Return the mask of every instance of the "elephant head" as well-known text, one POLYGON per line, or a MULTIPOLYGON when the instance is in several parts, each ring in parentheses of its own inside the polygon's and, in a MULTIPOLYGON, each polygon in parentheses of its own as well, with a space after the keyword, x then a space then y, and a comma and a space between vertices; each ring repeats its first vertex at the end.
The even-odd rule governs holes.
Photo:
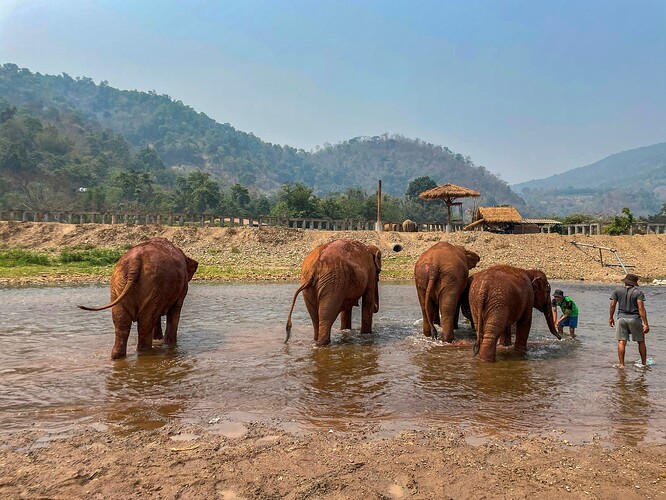
POLYGON ((379 294, 378 289, 379 275, 381 271, 382 265, 382 257, 381 252, 377 246, 370 244, 368 248, 372 254, 374 262, 376 275, 375 278, 375 299, 373 309, 376 314, 379 310, 379 294))
POLYGON ((532 306, 544 314, 549 329, 552 334, 560 340, 561 336, 555 327, 553 317, 551 310, 551 295, 550 297, 551 288, 546 276, 542 271, 533 269, 526 271, 529 276, 530 277, 534 294, 534 304, 532 306))

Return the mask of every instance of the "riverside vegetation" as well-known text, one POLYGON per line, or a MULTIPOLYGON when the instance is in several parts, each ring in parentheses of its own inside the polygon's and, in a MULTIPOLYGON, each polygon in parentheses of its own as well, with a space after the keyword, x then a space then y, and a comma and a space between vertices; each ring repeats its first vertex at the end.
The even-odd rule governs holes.
POLYGON ((602 257, 598 249, 576 247, 570 242, 574 239, 599 246, 615 248, 625 264, 641 277, 644 283, 666 278, 666 235, 600 236, 568 236, 556 234, 500 235, 486 232, 428 233, 410 233, 359 231, 338 232, 267 227, 255 228, 213 228, 84 224, 78 225, 47 223, 0 222, 0 283, 15 284, 54 282, 95 282, 108 280, 116 261, 128 248, 149 238, 159 236, 169 239, 201 264, 193 280, 242 281, 298 281, 302 259, 317 245, 339 238, 350 238, 377 245, 383 253, 382 281, 404 281, 413 279, 413 267, 419 255, 439 240, 462 245, 482 256, 474 272, 496 264, 507 264, 525 268, 540 268, 552 280, 583 280, 597 282, 617 282, 624 273, 610 253, 602 257), (404 248, 399 254, 391 250, 396 242, 404 248))

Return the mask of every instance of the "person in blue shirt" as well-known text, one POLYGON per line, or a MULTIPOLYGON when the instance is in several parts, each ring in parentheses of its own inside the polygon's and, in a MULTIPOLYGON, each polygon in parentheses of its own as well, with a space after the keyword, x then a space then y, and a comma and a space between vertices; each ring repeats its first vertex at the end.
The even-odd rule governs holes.
POLYGON ((569 327, 569 334, 571 338, 576 338, 575 330, 578 322, 578 308, 574 301, 569 297, 565 296, 563 291, 559 289, 555 289, 553 296, 552 303, 553 320, 558 331, 562 336, 565 325, 569 327), (559 306, 563 315, 558 319, 557 308, 559 306))

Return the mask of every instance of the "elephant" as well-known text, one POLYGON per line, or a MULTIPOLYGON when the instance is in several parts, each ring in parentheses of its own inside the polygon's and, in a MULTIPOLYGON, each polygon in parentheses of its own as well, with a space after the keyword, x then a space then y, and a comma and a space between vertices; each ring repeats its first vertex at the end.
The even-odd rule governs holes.
POLYGON ((115 341, 111 354, 112 360, 126 357, 127 343, 132 323, 138 322, 138 352, 147 351, 152 348, 152 339, 162 339, 161 316, 167 315, 167 323, 164 343, 171 345, 176 343, 178 325, 182 306, 188 291, 188 284, 198 267, 198 262, 188 257, 177 247, 167 239, 156 237, 135 246, 126 252, 118 261, 111 277, 110 288, 110 304, 100 307, 77 306, 83 310, 96 311, 112 308, 112 317, 115 329, 115 341))
POLYGON ((478 339, 474 346, 474 355, 478 355, 482 361, 495 361, 497 341, 500 337, 505 345, 510 345, 511 329, 515 323, 516 334, 514 349, 519 350, 526 350, 528 336, 531 328, 533 308, 543 313, 550 331, 557 339, 562 339, 554 325, 551 309, 550 286, 546 276, 542 271, 534 269, 527 270, 506 265, 496 265, 475 274, 469 287, 469 304, 478 339))
POLYGON ((285 344, 289 340, 292 326, 291 317, 297 296, 302 292, 305 303, 313 324, 316 346, 329 345, 332 325, 338 316, 341 315, 341 329, 351 329, 352 319, 352 307, 358 305, 358 301, 362 297, 362 310, 361 333, 371 333, 373 316, 379 309, 379 295, 378 286, 382 257, 379 248, 356 241, 345 239, 340 239, 318 246, 304 258, 300 281, 301 285, 294 294, 286 326, 286 334, 285 344))
POLYGON ((434 325, 440 323, 442 331, 442 337, 445 342, 452 342, 454 338, 453 330, 457 327, 459 305, 464 291, 468 284, 469 270, 475 267, 480 259, 479 255, 459 245, 453 245, 447 242, 438 242, 427 250, 417 259, 414 270, 416 289, 423 316, 423 334, 437 339, 437 332, 434 325))
POLYGON ((418 228, 416 222, 413 221, 409 219, 406 219, 402 224, 402 231, 407 232, 417 232, 418 228))

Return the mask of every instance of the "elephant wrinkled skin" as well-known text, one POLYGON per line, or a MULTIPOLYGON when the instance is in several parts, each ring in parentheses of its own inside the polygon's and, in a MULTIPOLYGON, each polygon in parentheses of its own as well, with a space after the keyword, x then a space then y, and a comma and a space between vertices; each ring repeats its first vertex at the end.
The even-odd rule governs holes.
POLYGON ((438 242, 422 254, 418 259, 415 265, 414 272, 417 293, 423 316, 423 332, 425 336, 437 337, 437 332, 434 325, 439 324, 442 330, 442 337, 445 342, 452 342, 454 338, 453 330, 457 327, 458 313, 460 300, 468 282, 469 270, 475 267, 480 259, 479 255, 459 245, 453 245, 446 242, 438 242))
POLYGON ((285 342, 289 339, 292 325, 291 316, 297 296, 302 291, 306 306, 313 324, 315 341, 318 346, 329 345, 332 326, 338 315, 341 315, 341 329, 351 329, 352 317, 352 307, 358 305, 358 301, 362 298, 362 310, 361 333, 371 333, 373 316, 379 309, 379 299, 378 284, 381 267, 381 252, 375 245, 368 245, 352 240, 341 239, 316 247, 304 260, 301 273, 301 285, 295 293, 292 302, 286 327, 287 336, 285 342))
POLYGON ((198 262, 188 257, 176 246, 164 238, 153 238, 128 250, 118 261, 111 277, 110 288, 111 303, 101 307, 78 306, 82 309, 94 311, 112 308, 112 317, 115 328, 115 342, 111 355, 112 359, 126 357, 127 343, 132 323, 136 321, 138 325, 138 351, 146 351, 152 349, 152 339, 162 339, 161 316, 167 315, 167 324, 164 339, 165 344, 175 344, 181 309, 188 290, 188 284, 198 267, 198 262))
POLYGON ((533 308, 543 312, 550 332, 556 337, 561 338, 554 325, 551 309, 550 286, 545 274, 539 270, 526 270, 506 265, 497 265, 475 274, 469 287, 469 303, 477 335, 477 341, 474 347, 474 352, 482 361, 495 361, 497 341, 502 338, 505 345, 510 343, 512 325, 516 324, 515 349, 525 350, 531 326, 533 308))

